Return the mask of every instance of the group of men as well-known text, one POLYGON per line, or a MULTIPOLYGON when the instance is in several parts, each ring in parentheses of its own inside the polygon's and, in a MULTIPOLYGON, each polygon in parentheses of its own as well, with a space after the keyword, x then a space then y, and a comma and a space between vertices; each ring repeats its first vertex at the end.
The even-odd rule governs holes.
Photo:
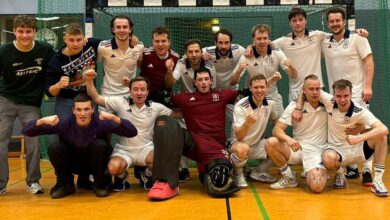
POLYGON ((328 178, 327 170, 336 170, 334 188, 346 188, 345 165, 365 161, 363 184, 371 186, 376 196, 389 196, 382 179, 387 148, 388 129, 363 105, 372 98, 372 84, 374 67, 371 49, 366 38, 345 29, 345 12, 339 8, 332 8, 327 12, 328 26, 332 34, 306 30, 306 11, 293 7, 288 18, 293 32, 270 43, 271 28, 267 25, 256 25, 252 30, 253 44, 246 49, 232 42, 233 36, 228 30, 222 29, 215 33, 215 46, 202 48, 201 42, 194 38, 185 43, 185 56, 181 59, 170 47, 170 33, 165 27, 157 27, 152 32, 152 47, 145 47, 133 34, 133 22, 126 15, 115 16, 111 22, 112 40, 85 39, 79 24, 71 24, 66 28, 64 38, 65 46, 55 54, 49 45, 34 40, 37 22, 31 17, 19 14, 14 21, 15 41, 2 46, 0 50, 0 120, 6 124, 0 128, 0 194, 5 194, 8 178, 7 147, 15 118, 21 119, 27 142, 27 190, 32 193, 44 193, 40 183, 38 135, 57 133, 59 138, 47 148, 58 181, 49 193, 54 200, 75 193, 74 174, 78 174, 77 187, 93 190, 98 198, 109 195, 110 190, 121 191, 129 187, 127 169, 133 166, 147 167, 138 176, 150 199, 163 200, 176 196, 179 191, 179 169, 181 157, 185 156, 196 161, 200 180, 209 195, 216 197, 228 197, 247 186, 244 170, 248 159, 263 160, 258 169, 253 169, 249 175, 254 180, 271 183, 272 190, 298 186, 295 173, 288 165, 302 163, 307 182, 311 190, 316 193, 323 192, 328 178), (276 84, 283 76, 278 72, 279 66, 289 78, 289 104, 285 110, 276 84), (41 99, 44 90, 48 96, 56 96, 55 115, 40 118, 41 99), (329 82, 335 98, 322 91, 323 86, 320 62, 321 52, 324 54, 329 82), (95 85, 97 61, 103 63, 104 75, 100 95, 95 85), (283 177, 278 181, 267 172, 272 161, 279 169, 283 177), (265 131, 269 121, 274 122, 273 137, 265 138, 265 131), (232 121, 232 132, 227 142, 225 115, 232 121), (248 78, 242 93, 238 88, 238 83, 246 71, 248 78), (120 136, 113 150, 110 144, 112 132, 120 136), (172 93, 174 83, 180 83, 180 94, 172 93), (293 127, 293 137, 289 136, 285 131, 289 125, 293 127), (374 159, 375 178, 371 178, 372 155, 374 159), (142 72, 136 77, 137 66, 142 72), (238 101, 239 93, 246 96, 238 101))

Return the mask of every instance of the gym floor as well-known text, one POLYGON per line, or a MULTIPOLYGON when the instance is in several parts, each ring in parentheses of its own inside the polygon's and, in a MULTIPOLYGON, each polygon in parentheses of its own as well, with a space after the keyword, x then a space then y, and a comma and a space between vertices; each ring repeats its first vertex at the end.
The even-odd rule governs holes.
MULTIPOLYGON (((361 179, 349 180, 349 188, 336 190, 332 188, 334 174, 331 173, 326 190, 321 194, 315 194, 311 193, 305 183, 305 179, 299 178, 299 186, 295 188, 282 190, 269 190, 269 185, 257 182, 250 182, 248 189, 243 189, 234 196, 228 199, 217 199, 209 197, 199 182, 196 169, 191 169, 191 179, 187 182, 180 185, 180 195, 170 200, 159 202, 153 202, 149 201, 143 188, 141 188, 131 173, 130 177, 131 188, 123 192, 113 193, 107 198, 96 198, 92 191, 80 190, 74 194, 58 200, 51 199, 49 192, 55 183, 55 174, 50 162, 42 160, 41 165, 42 177, 41 181, 46 193, 39 195, 32 195, 25 190, 25 160, 18 158, 9 158, 10 178, 5 195, 0 196, 0 219, 130 219, 134 220, 141 219, 187 219, 244 219, 338 219, 387 219, 390 212, 390 198, 380 198, 374 195, 369 188, 362 186, 361 179)), ((384 176, 385 185, 390 189, 390 174, 387 170, 384 176)), ((271 168, 271 173, 280 179, 276 168, 271 168)), ((300 166, 293 167, 299 175, 301 170, 300 166)), ((386 167, 390 167, 390 156, 387 156, 387 162, 386 167)))

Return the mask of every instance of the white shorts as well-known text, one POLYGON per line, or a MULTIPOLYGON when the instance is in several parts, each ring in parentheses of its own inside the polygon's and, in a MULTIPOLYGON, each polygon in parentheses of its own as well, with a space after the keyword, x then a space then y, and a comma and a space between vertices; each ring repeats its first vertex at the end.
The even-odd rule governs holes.
POLYGON ((301 143, 302 149, 302 160, 303 168, 304 172, 308 172, 308 171, 316 168, 320 168, 325 169, 325 168, 322 163, 322 155, 323 151, 327 148, 327 144, 321 145, 313 145, 305 143, 301 143))
POLYGON ((261 139, 259 143, 254 145, 250 145, 249 153, 248 155, 248 159, 252 160, 261 159, 267 159, 267 155, 265 150, 265 146, 267 139, 263 138, 264 139, 261 139))
POLYGON ((126 161, 127 165, 126 169, 133 166, 137 165, 138 166, 146 166, 145 159, 146 157, 154 148, 153 142, 148 142, 145 146, 141 147, 130 147, 132 148, 121 146, 123 145, 116 144, 116 145, 111 155, 111 157, 117 156, 120 157, 126 161))
POLYGON ((326 149, 332 149, 339 153, 341 156, 341 166, 345 166, 352 163, 356 163, 361 161, 365 161, 366 160, 365 157, 363 147, 364 142, 357 144, 352 146, 350 145, 339 146, 337 147, 329 145, 326 149))

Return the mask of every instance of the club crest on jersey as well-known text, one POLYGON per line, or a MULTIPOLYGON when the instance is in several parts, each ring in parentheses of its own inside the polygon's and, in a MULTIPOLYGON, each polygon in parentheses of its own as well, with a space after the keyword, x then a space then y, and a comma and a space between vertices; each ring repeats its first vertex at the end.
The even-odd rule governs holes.
POLYGON ((136 51, 132 51, 130 55, 130 58, 134 60, 137 58, 137 52, 136 51))
POLYGON ((343 46, 344 49, 347 49, 349 45, 349 40, 348 39, 344 41, 343 46))
POLYGON ((147 108, 146 112, 146 116, 149 117, 153 116, 152 115, 152 108, 147 108))
POLYGON ((346 116, 344 116, 344 124, 348 124, 350 121, 350 117, 346 116))
POLYGON ((212 94, 212 97, 213 101, 219 101, 219 95, 217 94, 212 94))
POLYGON ((269 57, 268 60, 269 65, 273 66, 274 65, 274 61, 272 57, 269 57))
POLYGON ((308 40, 309 44, 313 44, 314 42, 313 36, 310 36, 308 40))
POLYGON ((265 117, 268 117, 269 111, 268 107, 267 107, 265 108, 264 109, 264 113, 265 117))
POLYGON ((43 59, 44 58, 39 58, 35 59, 35 60, 38 65, 42 65, 43 59))

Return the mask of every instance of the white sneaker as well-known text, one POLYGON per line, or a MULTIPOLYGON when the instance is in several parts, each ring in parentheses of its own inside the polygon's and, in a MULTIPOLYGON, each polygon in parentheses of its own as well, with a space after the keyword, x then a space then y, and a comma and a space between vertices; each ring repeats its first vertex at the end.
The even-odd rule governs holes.
POLYGON ((348 184, 345 176, 343 173, 342 175, 336 174, 335 177, 335 179, 333 184, 334 188, 339 189, 347 188, 348 184))
POLYGON ((33 183, 29 186, 27 186, 26 190, 31 193, 34 194, 41 194, 43 193, 43 189, 41 185, 38 183, 33 183))
POLYGON ((376 195, 380 197, 388 197, 389 195, 388 191, 386 187, 382 181, 375 181, 374 179, 373 183, 373 187, 372 185, 371 190, 376 195))
POLYGON ((262 182, 269 183, 273 183, 277 181, 278 180, 269 174, 270 173, 265 172, 261 172, 254 170, 252 170, 252 171, 249 176, 250 176, 251 179, 262 182))
POLYGON ((5 187, 1 189, 0 190, 0 195, 2 195, 6 194, 6 188, 5 187))
POLYGON ((270 187, 272 189, 277 189, 292 188, 297 186, 298 184, 295 177, 291 178, 287 176, 283 176, 280 180, 275 183, 271 184, 270 187))
POLYGON ((235 181, 238 187, 241 188, 247 188, 248 186, 247 182, 246 181, 243 173, 239 174, 236 177, 235 181))

